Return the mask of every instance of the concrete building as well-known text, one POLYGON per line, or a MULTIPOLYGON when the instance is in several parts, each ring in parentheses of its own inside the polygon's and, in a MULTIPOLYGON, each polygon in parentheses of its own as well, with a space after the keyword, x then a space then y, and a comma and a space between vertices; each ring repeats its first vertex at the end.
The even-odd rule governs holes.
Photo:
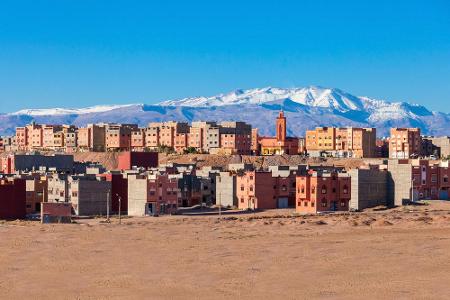
POLYGON ((224 121, 219 124, 220 130, 220 149, 215 148, 211 148, 210 151, 220 151, 217 153, 230 154, 246 154, 246 155, 251 153, 251 138, 252 130, 251 125, 244 122, 240 122, 224 121))
POLYGON ((421 137, 419 128, 391 128, 390 132, 389 145, 389 157, 396 159, 405 159, 417 157, 421 154, 421 137))
POLYGON ((69 202, 70 198, 69 194, 68 175, 64 174, 51 174, 47 179, 47 194, 48 202, 56 203, 63 202, 69 202))
POLYGON ((436 161, 417 159, 402 159, 396 160, 391 158, 388 162, 389 180, 388 179, 389 205, 398 206, 403 205, 411 201, 426 199, 434 200, 439 199, 449 199, 448 172, 448 163, 443 163, 436 161))
POLYGON ((156 215, 172 213, 176 211, 180 200, 180 192, 178 186, 178 180, 175 176, 167 174, 145 174, 141 175, 130 175, 128 179, 128 215, 133 216, 156 215))
POLYGON ((355 210, 361 210, 372 207, 383 205, 388 205, 388 174, 387 170, 381 170, 377 168, 373 168, 369 169, 353 169, 348 172, 351 178, 351 188, 350 209, 355 210))
POLYGON ((54 155, 28 154, 23 155, 21 154, 15 154, 0 158, 0 172, 7 173, 24 172, 43 169, 44 170, 53 170, 57 172, 65 172, 69 173, 73 171, 74 165, 73 155, 62 155, 58 154, 54 155))
POLYGON ((26 181, 26 214, 33 214, 41 212, 41 204, 44 202, 48 202, 48 186, 47 175, 41 174, 36 173, 36 174, 27 175, 20 177, 26 181))
POLYGON ((440 137, 430 137, 429 139, 432 141, 433 145, 439 148, 440 148, 440 157, 443 158, 450 158, 450 137, 448 136, 444 136, 440 137))
POLYGON ((236 182, 236 174, 229 172, 219 172, 215 179, 215 196, 216 202, 215 200, 216 205, 220 205, 226 207, 238 207, 238 200, 236 190, 237 185, 236 182))
POLYGON ((68 176, 69 200, 76 215, 86 216, 99 215, 106 215, 108 210, 111 212, 111 182, 106 180, 105 178, 89 175, 77 176, 68 176))
POLYGON ((296 211, 300 213, 313 213, 331 211, 348 211, 351 194, 351 182, 349 174, 345 173, 330 173, 311 171, 304 175, 297 176, 296 181, 296 186, 297 190, 296 197, 296 211))

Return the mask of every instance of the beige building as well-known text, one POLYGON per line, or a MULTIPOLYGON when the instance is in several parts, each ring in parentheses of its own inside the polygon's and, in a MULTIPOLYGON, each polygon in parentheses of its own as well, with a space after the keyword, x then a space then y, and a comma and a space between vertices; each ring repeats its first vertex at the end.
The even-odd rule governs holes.
POLYGON ((389 158, 399 158, 401 159, 415 157, 419 156, 421 152, 421 134, 419 128, 391 128, 390 132, 389 145, 389 158))

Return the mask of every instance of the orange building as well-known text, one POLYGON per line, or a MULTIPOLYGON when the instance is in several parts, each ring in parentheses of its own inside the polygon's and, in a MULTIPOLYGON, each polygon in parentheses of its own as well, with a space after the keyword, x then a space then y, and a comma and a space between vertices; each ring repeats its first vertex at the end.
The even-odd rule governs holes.
POLYGON ((345 127, 341 128, 329 127, 318 127, 313 130, 306 131, 306 151, 314 156, 318 156, 324 152, 331 156, 344 157, 354 157, 358 158, 367 157, 376 157, 376 128, 361 128, 345 127))
POLYGON ((281 110, 276 120, 276 137, 259 137, 258 142, 260 146, 260 150, 262 155, 286 154, 299 154, 299 139, 295 137, 287 137, 287 122, 283 112, 281 110))
POLYGON ((302 213, 314 213, 328 211, 347 211, 349 208, 349 201, 351 197, 351 177, 346 173, 327 173, 312 171, 305 175, 296 176, 296 211, 302 213))
POLYGON ((421 143, 420 128, 391 128, 390 132, 389 145, 389 158, 407 158, 416 157, 420 155, 421 151, 421 143))

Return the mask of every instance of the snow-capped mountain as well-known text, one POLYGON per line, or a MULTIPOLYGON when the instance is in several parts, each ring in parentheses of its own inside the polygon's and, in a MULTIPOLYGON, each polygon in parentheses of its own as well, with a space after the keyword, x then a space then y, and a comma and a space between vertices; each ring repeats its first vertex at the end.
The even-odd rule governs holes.
POLYGON ((77 108, 72 109, 68 108, 61 108, 39 109, 27 109, 21 110, 11 114, 12 115, 20 115, 39 116, 62 115, 79 114, 97 113, 109 111, 116 109, 131 106, 134 104, 129 104, 127 105, 102 105, 79 109, 77 108))
POLYGON ((364 97, 356 96, 338 89, 312 86, 304 88, 274 88, 270 87, 245 90, 237 90, 230 93, 209 97, 199 97, 165 101, 152 105, 141 104, 102 106, 78 109, 44 109, 22 110, 18 112, 7 114, 0 114, 0 134, 13 134, 15 127, 25 125, 32 121, 49 124, 72 124, 83 126, 89 123, 106 122, 136 123, 145 127, 149 122, 171 120, 190 122, 194 120, 214 120, 218 121, 231 120, 245 121, 260 129, 261 134, 274 134, 274 120, 279 110, 284 110, 288 120, 288 131, 290 135, 303 136, 306 129, 318 126, 344 126, 377 127, 378 136, 387 135, 390 127, 419 127, 424 134, 445 135, 450 135, 450 114, 431 111, 420 105, 403 102, 391 102, 364 97))
POLYGON ((359 98, 344 92, 338 89, 331 89, 312 86, 305 88, 297 88, 285 89, 268 87, 260 89, 239 90, 226 94, 221 94, 216 96, 210 97, 187 98, 179 100, 172 100, 161 102, 160 105, 165 106, 209 107, 214 106, 219 106, 243 104, 262 104, 282 99, 289 99, 296 103, 309 106, 318 107, 334 108, 340 111, 359 110, 363 109, 363 103, 359 98))

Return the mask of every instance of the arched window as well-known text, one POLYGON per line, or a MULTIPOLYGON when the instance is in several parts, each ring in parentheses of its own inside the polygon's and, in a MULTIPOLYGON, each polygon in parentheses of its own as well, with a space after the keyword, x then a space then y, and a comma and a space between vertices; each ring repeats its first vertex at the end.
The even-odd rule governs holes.
POLYGON ((305 188, 303 184, 301 187, 301 193, 305 193, 305 188))
POLYGON ((322 194, 326 194, 327 192, 327 187, 324 185, 323 184, 321 191, 322 194))

